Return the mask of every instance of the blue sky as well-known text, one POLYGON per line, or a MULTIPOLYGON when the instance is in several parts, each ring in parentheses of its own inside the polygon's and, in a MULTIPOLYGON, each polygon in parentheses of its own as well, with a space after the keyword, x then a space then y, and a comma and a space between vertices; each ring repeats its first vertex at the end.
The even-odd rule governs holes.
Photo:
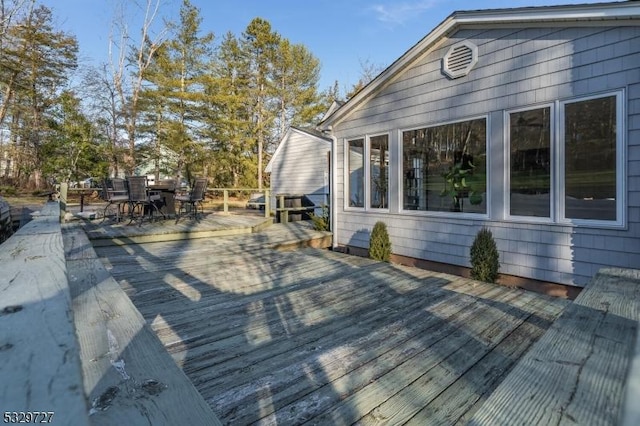
MULTIPOLYGON (((220 39, 228 30, 239 36, 254 17, 262 17, 270 22, 273 29, 294 43, 304 44, 322 63, 320 90, 328 88, 337 80, 341 89, 350 88, 359 78, 362 68, 361 63, 366 62, 381 67, 388 66, 453 12, 457 10, 468 10, 566 4, 595 3, 599 1, 581 0, 546 1, 542 0, 486 0, 481 2, 470 0, 406 0, 402 1, 384 0, 207 0, 191 0, 192 4, 199 8, 203 19, 202 30, 212 32, 220 39)), ((117 0, 39 0, 54 11, 56 22, 63 30, 76 36, 79 40, 82 61, 89 64, 99 64, 108 60, 108 40, 117 0)), ((164 16, 177 20, 182 0, 162 0, 161 9, 164 16)), ((133 32, 139 25, 130 27, 133 32)))

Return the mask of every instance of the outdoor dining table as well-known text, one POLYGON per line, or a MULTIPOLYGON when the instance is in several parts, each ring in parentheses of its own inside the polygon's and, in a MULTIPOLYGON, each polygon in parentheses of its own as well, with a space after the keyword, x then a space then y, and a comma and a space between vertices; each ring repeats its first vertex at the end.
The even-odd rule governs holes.
POLYGON ((157 205, 159 211, 167 217, 175 217, 175 203, 174 199, 175 193, 175 189, 172 185, 163 183, 157 183, 155 184, 151 184, 147 186, 149 193, 154 193, 160 195, 160 200, 157 205))

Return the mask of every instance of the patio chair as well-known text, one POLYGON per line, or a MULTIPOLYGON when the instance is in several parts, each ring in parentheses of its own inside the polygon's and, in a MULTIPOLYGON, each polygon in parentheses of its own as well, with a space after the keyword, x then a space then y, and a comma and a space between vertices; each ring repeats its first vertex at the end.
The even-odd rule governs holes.
POLYGON ((184 214, 198 220, 198 205, 200 205, 201 214, 204 212, 202 202, 203 204, 207 183, 207 178, 197 178, 191 191, 187 194, 175 196, 175 201, 180 202, 176 219, 177 224, 179 220, 184 214))
POLYGON ((120 213, 122 206, 129 203, 129 196, 124 179, 116 178, 112 178, 110 183, 106 180, 103 181, 102 190, 102 197, 107 203, 103 211, 103 222, 107 215, 107 210, 115 205, 116 209, 116 221, 121 221, 120 213))
POLYGON ((145 216, 145 212, 148 212, 151 219, 154 220, 154 211, 165 217, 165 216, 158 208, 157 203, 160 199, 159 194, 150 194, 147 188, 147 180, 146 176, 132 176, 127 178, 127 184, 129 193, 130 219, 129 225, 138 218, 140 227, 145 216), (136 216, 136 209, 138 213, 136 216))

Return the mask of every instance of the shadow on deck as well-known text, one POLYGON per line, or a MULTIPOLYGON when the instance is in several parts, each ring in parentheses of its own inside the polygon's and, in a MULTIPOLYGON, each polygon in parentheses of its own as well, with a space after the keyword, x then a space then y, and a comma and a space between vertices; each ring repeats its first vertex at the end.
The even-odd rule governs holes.
MULTIPOLYGON (((60 225, 58 204, 49 202, 36 217, 1 246, 0 294, 0 400, 16 411, 31 411, 36 406, 55 410, 55 420, 63 424, 302 424, 457 424, 567 423, 636 424, 640 411, 635 408, 640 372, 640 350, 636 347, 640 296, 640 270, 602 269, 574 302, 429 271, 387 264, 310 247, 314 231, 304 224, 272 225, 259 231, 211 238, 162 238, 153 242, 135 243, 141 235, 172 235, 167 224, 125 228, 112 244, 94 248, 86 233, 101 229, 88 221, 60 225)), ((190 231, 205 225, 205 221, 185 224, 190 231)))
POLYGON ((467 422, 530 346, 547 330, 569 301, 408 267, 396 266, 324 250, 307 248, 286 252, 273 249, 308 232, 301 223, 266 227, 263 232, 217 238, 193 239, 96 247, 96 253, 166 348, 224 424, 300 424, 403 423, 422 424, 467 422))

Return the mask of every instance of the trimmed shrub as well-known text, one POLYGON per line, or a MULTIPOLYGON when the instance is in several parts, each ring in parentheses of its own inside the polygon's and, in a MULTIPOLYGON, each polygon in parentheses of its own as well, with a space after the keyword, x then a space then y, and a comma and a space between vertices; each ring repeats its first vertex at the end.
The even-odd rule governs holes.
POLYGON ((376 260, 388 262, 391 254, 391 243, 385 223, 378 221, 374 226, 370 238, 369 257, 376 260))
POLYGON ((330 227, 330 214, 329 207, 324 204, 321 205, 322 211, 322 215, 319 216, 314 213, 312 213, 310 217, 312 221, 314 229, 318 231, 329 231, 330 227))
POLYGON ((499 255, 496 244, 493 238, 491 231, 487 228, 482 228, 478 233, 470 249, 471 277, 477 280, 494 283, 498 276, 498 271, 500 266, 499 261, 499 255))

